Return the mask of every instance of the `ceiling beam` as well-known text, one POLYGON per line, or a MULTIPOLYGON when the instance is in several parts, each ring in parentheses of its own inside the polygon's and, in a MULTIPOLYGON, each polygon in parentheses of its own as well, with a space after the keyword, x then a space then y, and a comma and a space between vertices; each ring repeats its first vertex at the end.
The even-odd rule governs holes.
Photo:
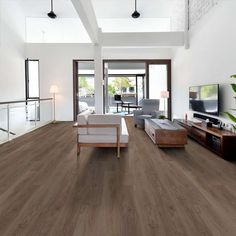
POLYGON ((102 33, 101 36, 101 40, 102 46, 107 47, 136 47, 143 46, 141 47, 161 46, 165 47, 174 46, 183 46, 184 44, 184 32, 149 32, 147 33, 145 32, 141 33, 102 33))
POLYGON ((98 43, 99 39, 99 29, 96 18, 94 10, 92 5, 91 0, 71 0, 71 1, 75 8, 90 38, 93 43, 98 43))

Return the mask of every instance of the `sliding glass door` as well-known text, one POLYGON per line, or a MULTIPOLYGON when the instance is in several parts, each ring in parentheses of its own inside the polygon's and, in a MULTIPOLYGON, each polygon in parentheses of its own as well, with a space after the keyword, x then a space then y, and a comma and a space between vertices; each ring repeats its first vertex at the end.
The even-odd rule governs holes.
POLYGON ((109 60, 104 62, 104 112, 107 113, 113 112, 111 113, 121 112, 122 114, 122 109, 118 109, 120 106, 119 102, 114 98, 120 98, 124 102, 130 103, 130 107, 134 106, 130 110, 131 114, 133 109, 137 109, 139 105, 142 105, 142 101, 144 98, 153 99, 160 99, 160 110, 167 117, 171 120, 171 60, 116 60, 109 60), (118 95, 117 97, 114 95, 118 95), (165 98, 163 97, 165 94, 165 98))
POLYGON ((170 79, 171 74, 170 61, 168 60, 162 60, 158 61, 150 62, 147 63, 148 77, 148 88, 147 95, 148 93, 148 98, 153 99, 160 99, 160 105, 159 109, 164 115, 170 119, 171 117, 171 107, 170 109, 171 87, 170 79))
POLYGON ((139 105, 141 104, 143 99, 144 99, 145 96, 146 98, 145 87, 145 76, 143 75, 137 75, 136 78, 136 104, 139 105))
POLYGON ((137 109, 137 104, 138 106, 145 95, 144 88, 145 66, 145 62, 138 62, 126 61, 128 62, 120 61, 109 61, 104 63, 104 109, 104 113, 117 113, 124 114, 131 113, 133 109, 137 109), (129 106, 128 110, 126 108, 129 106))
POLYGON ((94 109, 95 105, 95 89, 94 70, 94 61, 79 61, 78 64, 78 94, 77 92, 78 100, 78 108, 79 113, 83 112, 85 110, 90 109, 94 109))
POLYGON ((92 112, 94 110, 95 104, 95 86, 94 65, 94 61, 92 60, 74 60, 73 63, 73 74, 74 102, 74 120, 76 120, 79 113, 89 110, 92 112))

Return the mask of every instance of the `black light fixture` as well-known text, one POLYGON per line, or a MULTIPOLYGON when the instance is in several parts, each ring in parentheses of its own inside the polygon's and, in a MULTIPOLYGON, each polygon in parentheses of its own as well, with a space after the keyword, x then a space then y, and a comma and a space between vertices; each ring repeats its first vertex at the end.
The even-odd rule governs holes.
POLYGON ((137 10, 137 5, 136 0, 135 1, 135 10, 132 14, 131 16, 134 18, 139 18, 140 16, 140 14, 137 10))
POLYGON ((54 13, 53 8, 53 0, 51 0, 51 11, 47 14, 48 16, 49 17, 53 19, 54 19, 58 16, 54 13))

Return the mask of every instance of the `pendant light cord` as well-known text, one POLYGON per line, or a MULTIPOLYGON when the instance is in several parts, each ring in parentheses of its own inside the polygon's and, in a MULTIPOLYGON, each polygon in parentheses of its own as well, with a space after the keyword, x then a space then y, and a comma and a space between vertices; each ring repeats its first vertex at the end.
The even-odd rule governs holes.
POLYGON ((136 0, 135 1, 135 12, 137 9, 137 5, 136 0))
POLYGON ((51 11, 53 11, 53 0, 51 0, 51 11))

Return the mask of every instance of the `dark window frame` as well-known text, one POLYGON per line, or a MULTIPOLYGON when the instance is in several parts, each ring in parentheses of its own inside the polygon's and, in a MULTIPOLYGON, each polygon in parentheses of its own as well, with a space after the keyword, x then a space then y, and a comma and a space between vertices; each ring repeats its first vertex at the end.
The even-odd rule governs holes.
POLYGON ((40 69, 40 66, 39 59, 28 59, 28 57, 25 61, 25 96, 26 100, 35 99, 39 99, 40 97, 40 71, 39 73, 40 69), (38 63, 38 85, 39 83, 38 92, 39 96, 37 97, 30 97, 29 94, 29 62, 32 61, 37 61, 38 63))
MULTIPOLYGON (((87 62, 91 61, 96 62, 92 59, 74 59, 73 62, 73 117, 75 122, 77 119, 77 115, 79 114, 78 107, 78 102, 79 102, 77 94, 78 94, 78 76, 83 74, 79 74, 78 72, 79 68, 79 62, 84 62, 89 61, 87 62)), ((85 76, 90 76, 89 74, 85 76)), ((94 79, 95 81, 95 76, 94 79)))
MULTIPOLYGON (((172 76, 172 63, 171 59, 104 59, 103 62, 103 78, 105 78, 105 63, 120 62, 141 62, 145 63, 146 71, 146 97, 149 98, 149 65, 152 64, 157 64, 161 65, 163 64, 167 66, 167 90, 169 91, 168 108, 168 119, 172 120, 172 101, 171 103, 172 97, 172 90, 171 86, 172 76)), ((103 111, 105 114, 105 98, 103 95, 103 111)), ((105 89, 103 85, 103 92, 105 92, 105 89)))
MULTIPOLYGON (((25 95, 26 104, 27 106, 29 101, 30 102, 31 99, 40 99, 40 66, 39 59, 31 59, 27 58, 25 61, 25 95), (39 96, 37 97, 30 97, 29 94, 29 62, 31 61, 38 61, 38 92, 39 96)), ((38 101, 39 104, 37 114, 38 114, 37 121, 40 121, 40 101, 38 101)), ((26 115, 27 114, 26 118, 28 121, 28 110, 26 105, 26 115)))

